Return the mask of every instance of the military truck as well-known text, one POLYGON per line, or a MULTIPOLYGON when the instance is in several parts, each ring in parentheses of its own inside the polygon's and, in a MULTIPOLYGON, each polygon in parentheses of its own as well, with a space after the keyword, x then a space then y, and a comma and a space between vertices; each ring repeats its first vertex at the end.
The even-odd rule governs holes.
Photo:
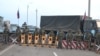
POLYGON ((56 33, 60 30, 66 33, 67 32, 70 30, 74 33, 72 34, 76 34, 77 33, 81 35, 82 36, 84 36, 84 33, 88 33, 86 32, 91 33, 91 31, 93 28, 96 32, 97 29, 96 22, 94 19, 93 21, 91 17, 88 17, 86 16, 84 21, 84 16, 80 15, 69 15, 67 16, 41 16, 40 28, 48 33, 49 32, 52 30, 53 31, 56 33))

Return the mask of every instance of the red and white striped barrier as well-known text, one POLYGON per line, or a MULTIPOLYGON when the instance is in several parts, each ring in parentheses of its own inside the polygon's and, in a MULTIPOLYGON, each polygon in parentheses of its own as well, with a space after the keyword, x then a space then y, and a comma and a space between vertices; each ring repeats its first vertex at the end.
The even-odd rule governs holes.
POLYGON ((62 48, 75 49, 86 49, 87 47, 87 43, 85 42, 80 42, 74 41, 68 42, 65 40, 63 40, 62 43, 62 48))
POLYGON ((67 48, 68 44, 65 39, 64 41, 63 39, 62 43, 62 47, 65 48, 67 48))
POLYGON ((76 41, 73 41, 71 42, 72 44, 71 43, 72 49, 76 49, 77 48, 76 41))
POLYGON ((81 49, 81 45, 78 41, 77 44, 77 49, 81 49))
POLYGON ((81 42, 81 49, 86 49, 87 47, 85 42, 81 42))

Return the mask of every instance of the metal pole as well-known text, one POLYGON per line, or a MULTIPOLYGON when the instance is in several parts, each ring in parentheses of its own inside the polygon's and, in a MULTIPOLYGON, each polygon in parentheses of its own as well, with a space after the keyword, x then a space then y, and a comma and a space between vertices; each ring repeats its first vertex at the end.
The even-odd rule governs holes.
POLYGON ((18 20, 18 27, 19 25, 19 18, 18 20))
POLYGON ((27 26, 28 24, 28 11, 29 5, 27 5, 27 26))
POLYGON ((37 26, 37 12, 38 12, 36 8, 36 28, 37 26))
POLYGON ((88 17, 90 17, 91 5, 91 0, 88 0, 88 17))

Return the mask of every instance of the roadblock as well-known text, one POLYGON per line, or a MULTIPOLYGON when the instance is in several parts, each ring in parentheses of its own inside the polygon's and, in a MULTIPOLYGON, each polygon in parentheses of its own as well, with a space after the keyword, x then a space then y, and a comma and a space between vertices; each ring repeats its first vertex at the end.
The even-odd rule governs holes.
MULTIPOLYGON (((20 41, 22 45, 24 44, 30 46, 30 44, 35 47, 47 47, 47 48, 57 48, 58 47, 58 36, 55 37, 55 40, 54 40, 55 42, 53 43, 53 36, 52 35, 49 35, 47 38, 45 34, 40 36, 40 38, 39 38, 39 34, 38 34, 34 36, 34 39, 32 38, 32 34, 28 34, 27 38, 28 37, 27 42, 29 42, 27 44, 25 43, 25 34, 21 34, 21 41, 20 41), (34 41, 34 45, 32 41, 34 41), (41 43, 41 44, 40 43, 41 43), (54 45, 53 45, 54 44, 54 45)), ((79 50, 88 50, 88 48, 91 48, 89 47, 90 46, 90 42, 89 41, 75 41, 75 40, 72 40, 72 41, 62 40, 62 42, 61 44, 63 49, 79 49, 79 50)), ((97 46, 97 48, 98 49, 97 52, 99 52, 100 49, 100 46, 97 46)))
POLYGON ((42 45, 46 45, 46 35, 44 33, 42 36, 42 45))
POLYGON ((65 48, 70 49, 79 49, 83 50, 87 49, 87 47, 88 43, 82 41, 80 42, 75 41, 67 42, 66 40, 62 40, 62 48, 67 49, 65 48))
POLYGON ((28 42, 27 40, 28 44, 32 44, 32 34, 28 34, 28 42))
POLYGON ((48 45, 52 45, 53 39, 52 35, 51 37, 50 35, 48 38, 48 45))
MULTIPOLYGON (((84 40, 81 40, 80 36, 81 37, 80 35, 79 38, 73 37, 68 39, 72 39, 70 41, 66 38, 67 39, 61 39, 61 41, 60 43, 59 36, 60 35, 56 36, 58 35, 55 36, 51 34, 46 34, 48 35, 44 34, 39 35, 41 34, 34 34, 36 35, 29 34, 26 36, 24 35, 26 34, 21 34, 21 41, 20 39, 21 44, 24 44, 30 46, 37 47, 41 47, 54 48, 59 48, 59 46, 63 46, 60 48, 65 49, 72 49, 85 50, 89 50, 90 48, 93 49, 89 46, 91 46, 91 40, 90 42, 91 36, 86 36, 88 37, 84 40), (26 42, 25 37, 28 37, 27 38, 27 43, 24 42, 26 42), (62 45, 57 45, 60 44, 62 45), (58 42, 58 40, 59 40, 59 41, 58 42)), ((96 49, 95 49, 98 54, 100 51, 100 43, 99 45, 95 45, 95 44, 92 46, 96 46, 96 49)), ((99 37, 99 36, 98 35, 98 37, 99 37)))
POLYGON ((21 44, 25 44, 25 34, 21 34, 21 44))
POLYGON ((39 34, 35 34, 34 39, 34 45, 37 46, 40 44, 39 41, 39 34))

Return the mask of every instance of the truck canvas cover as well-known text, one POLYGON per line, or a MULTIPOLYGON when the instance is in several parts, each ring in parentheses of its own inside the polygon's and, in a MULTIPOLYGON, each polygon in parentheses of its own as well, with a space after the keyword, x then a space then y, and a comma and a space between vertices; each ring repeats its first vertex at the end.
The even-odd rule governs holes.
POLYGON ((41 29, 46 30, 59 30, 68 31, 69 29, 75 31, 80 31, 80 21, 81 19, 80 18, 82 17, 78 16, 41 16, 41 20, 40 25, 41 29))

